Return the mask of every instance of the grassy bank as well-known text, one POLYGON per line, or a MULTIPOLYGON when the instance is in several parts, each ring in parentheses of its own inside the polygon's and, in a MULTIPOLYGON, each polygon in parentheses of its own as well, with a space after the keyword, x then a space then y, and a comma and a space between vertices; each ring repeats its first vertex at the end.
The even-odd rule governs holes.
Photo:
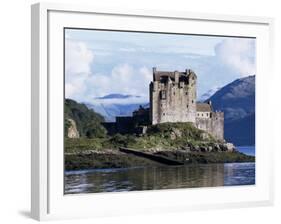
POLYGON ((211 136, 205 132, 196 128, 190 123, 164 123, 162 124, 152 125, 148 127, 147 133, 145 135, 139 136, 133 134, 129 134, 125 135, 117 134, 113 136, 108 136, 92 138, 81 138, 75 139, 65 138, 65 152, 83 152, 89 150, 118 149, 120 147, 124 147, 133 148, 141 150, 154 149, 182 149, 187 146, 197 148, 209 146, 213 146, 213 145, 221 142, 217 141, 211 136))

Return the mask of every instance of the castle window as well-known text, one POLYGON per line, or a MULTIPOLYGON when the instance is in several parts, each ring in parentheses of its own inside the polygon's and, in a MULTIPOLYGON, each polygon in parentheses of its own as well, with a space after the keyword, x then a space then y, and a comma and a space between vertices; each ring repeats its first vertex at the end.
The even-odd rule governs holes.
POLYGON ((192 103, 194 103, 194 100, 192 100, 192 103))
POLYGON ((188 95, 188 92, 187 92, 184 94, 188 95))
POLYGON ((166 99, 166 91, 164 90, 163 89, 160 93, 160 97, 162 100, 166 99))
POLYGON ((163 113, 163 116, 165 116, 165 113, 163 113))

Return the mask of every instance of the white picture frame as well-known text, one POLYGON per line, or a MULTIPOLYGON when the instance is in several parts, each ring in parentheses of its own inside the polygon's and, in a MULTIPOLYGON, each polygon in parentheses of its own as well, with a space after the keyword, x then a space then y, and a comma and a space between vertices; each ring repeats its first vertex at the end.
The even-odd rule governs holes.
POLYGON ((178 212, 195 209, 225 208, 269 205, 273 204, 273 148, 270 134, 264 130, 270 128, 271 118, 267 99, 271 84, 270 77, 273 73, 271 61, 273 60, 273 19, 269 18, 178 12, 113 9, 99 9, 94 7, 43 3, 32 5, 32 135, 31 204, 31 213, 33 218, 39 220, 109 216, 162 212, 178 212), (63 134, 63 94, 63 27, 95 28, 117 30, 153 31, 166 32, 237 36, 249 36, 257 38, 257 69, 256 92, 256 186, 221 187, 133 192, 68 195, 63 195, 63 134))

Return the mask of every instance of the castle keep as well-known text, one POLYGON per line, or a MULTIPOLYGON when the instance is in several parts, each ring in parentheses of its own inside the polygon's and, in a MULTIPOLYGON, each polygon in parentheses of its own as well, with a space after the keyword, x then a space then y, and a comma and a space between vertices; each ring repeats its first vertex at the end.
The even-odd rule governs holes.
POLYGON ((197 128, 207 132, 217 139, 222 140, 224 139, 224 112, 217 112, 213 111, 211 102, 205 103, 196 102, 197 98, 196 94, 197 76, 193 71, 188 69, 183 72, 176 71, 172 72, 168 71, 158 71, 153 67, 153 80, 150 84, 149 88, 150 106, 149 108, 144 108, 140 106, 139 110, 134 111, 132 117, 116 117, 116 122, 105 123, 105 126, 110 133, 122 133, 122 134, 134 132, 140 134, 146 133, 145 132, 147 125, 169 122, 192 122, 197 128))
POLYGON ((153 82, 150 83, 150 119, 152 124, 162 123, 167 122, 189 122, 196 123, 196 84, 197 78, 194 72, 190 70, 186 70, 185 72, 181 72, 175 71, 176 72, 157 71, 156 68, 153 68, 153 82))

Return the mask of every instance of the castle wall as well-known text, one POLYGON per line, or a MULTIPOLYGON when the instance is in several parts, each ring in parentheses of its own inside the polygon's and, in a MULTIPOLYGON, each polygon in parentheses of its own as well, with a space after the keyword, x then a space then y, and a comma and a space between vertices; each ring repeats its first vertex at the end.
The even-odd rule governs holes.
POLYGON ((197 110, 197 117, 204 118, 210 118, 211 116, 211 112, 200 112, 202 111, 198 112, 197 110))
POLYGON ((119 116, 121 117, 116 117, 116 132, 122 134, 134 133, 134 122, 133 117, 127 116, 119 116))
POLYGON ((224 113, 222 112, 211 112, 211 118, 204 117, 206 116, 200 117, 200 116, 196 118, 196 127, 207 132, 217 139, 222 140, 224 139, 224 113))
POLYGON ((116 129, 116 122, 103 122, 102 124, 107 131, 108 136, 109 135, 112 135, 116 133, 117 132, 116 129))

